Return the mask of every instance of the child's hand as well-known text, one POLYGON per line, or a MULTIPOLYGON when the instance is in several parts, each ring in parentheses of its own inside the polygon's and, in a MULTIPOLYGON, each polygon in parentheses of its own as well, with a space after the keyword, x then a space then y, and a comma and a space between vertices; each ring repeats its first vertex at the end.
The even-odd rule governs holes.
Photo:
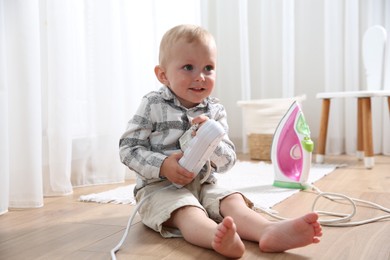
POLYGON ((193 117, 192 124, 196 124, 200 125, 210 119, 208 117, 204 115, 199 115, 201 116, 198 116, 194 118, 193 117))
POLYGON ((165 177, 170 181, 177 184, 184 186, 190 183, 194 179, 196 175, 195 174, 190 172, 180 165, 178 162, 183 155, 182 153, 176 153, 167 157, 163 162, 160 169, 160 176, 165 177))
MULTIPOLYGON (((196 117, 191 121, 192 125, 196 125, 197 126, 196 129, 198 129, 202 124, 208 120, 210 119, 208 117, 204 115, 201 115, 196 117)), ((196 135, 196 131, 195 130, 192 134, 192 136, 195 136, 196 135)))

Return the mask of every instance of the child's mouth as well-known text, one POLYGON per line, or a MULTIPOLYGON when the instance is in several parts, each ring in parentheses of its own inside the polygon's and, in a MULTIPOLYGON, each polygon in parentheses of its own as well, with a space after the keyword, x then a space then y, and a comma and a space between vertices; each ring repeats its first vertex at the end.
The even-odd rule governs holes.
POLYGON ((205 90, 205 88, 191 88, 191 90, 197 92, 201 92, 205 90))

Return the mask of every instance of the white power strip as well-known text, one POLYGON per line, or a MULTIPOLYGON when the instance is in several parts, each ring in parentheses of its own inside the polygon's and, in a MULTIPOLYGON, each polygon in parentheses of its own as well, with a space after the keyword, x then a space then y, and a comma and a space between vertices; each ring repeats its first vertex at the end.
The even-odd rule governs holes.
MULTIPOLYGON (((187 138, 190 136, 191 139, 189 141, 181 138, 182 148, 184 151, 183 157, 179 160, 179 164, 186 169, 194 174, 198 174, 206 163, 208 162, 212 153, 213 153, 225 134, 224 130, 220 123, 216 122, 215 120, 209 119, 199 127, 199 128, 196 132, 195 136, 192 136, 193 128, 189 129, 183 136, 183 138, 187 138)), ((200 181, 203 182, 207 179, 210 172, 210 166, 207 175, 200 181)), ((181 189, 182 185, 174 184, 177 187, 181 189)))

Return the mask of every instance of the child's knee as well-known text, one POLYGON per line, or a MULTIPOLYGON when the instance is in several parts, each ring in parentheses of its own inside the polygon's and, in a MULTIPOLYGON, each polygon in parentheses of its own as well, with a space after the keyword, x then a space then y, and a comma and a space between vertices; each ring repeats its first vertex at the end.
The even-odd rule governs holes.
POLYGON ((198 215, 203 215, 207 216, 203 209, 200 208, 195 206, 190 205, 186 205, 175 210, 171 213, 171 217, 164 223, 164 227, 167 223, 167 225, 172 226, 172 225, 176 227, 177 219, 188 219, 188 217, 194 216, 200 214, 198 215))
POLYGON ((223 217, 226 213, 231 213, 234 211, 241 211, 246 209, 246 208, 250 209, 253 207, 253 203, 244 197, 242 194, 238 193, 234 193, 228 196, 227 196, 221 200, 220 207, 220 211, 223 217))
POLYGON ((232 203, 236 204, 237 203, 241 203, 246 204, 245 201, 244 197, 239 193, 235 193, 231 194, 227 196, 221 200, 221 204, 228 203, 232 203))

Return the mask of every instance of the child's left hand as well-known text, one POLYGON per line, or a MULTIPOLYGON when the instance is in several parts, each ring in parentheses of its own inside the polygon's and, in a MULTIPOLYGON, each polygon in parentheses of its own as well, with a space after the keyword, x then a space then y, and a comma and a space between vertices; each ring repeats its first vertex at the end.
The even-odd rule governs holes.
POLYGON ((192 124, 197 124, 199 125, 207 121, 208 120, 210 119, 206 116, 204 115, 200 115, 196 117, 192 120, 192 124))
MULTIPOLYGON (((192 123, 194 125, 198 125, 197 129, 198 128, 202 125, 200 124, 202 124, 208 120, 210 119, 208 117, 204 115, 201 115, 196 117, 192 120, 191 124, 192 123)), ((193 136, 197 135, 196 134, 196 133, 194 130, 193 136)))

